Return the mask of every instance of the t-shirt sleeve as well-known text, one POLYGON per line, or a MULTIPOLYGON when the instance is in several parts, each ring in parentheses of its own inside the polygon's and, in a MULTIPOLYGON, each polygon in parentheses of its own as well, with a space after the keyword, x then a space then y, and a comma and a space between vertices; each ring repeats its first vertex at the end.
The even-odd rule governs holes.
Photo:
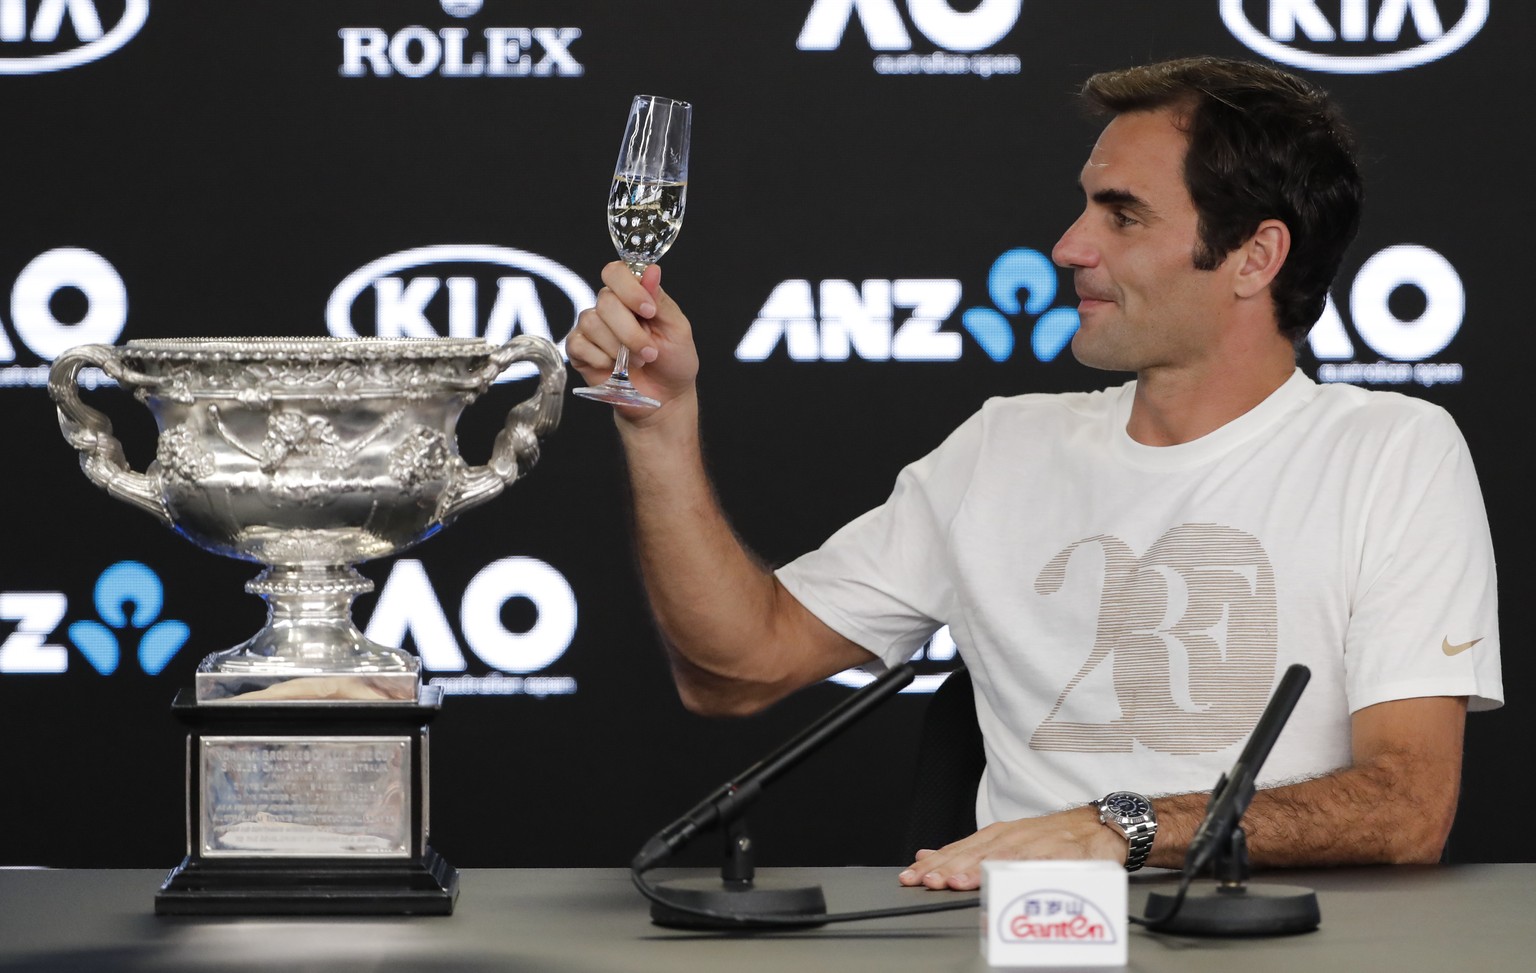
POLYGON ((1473 463, 1461 433, 1447 412, 1430 406, 1384 449, 1364 522, 1365 542, 1344 650, 1351 712, 1386 700, 1437 695, 1466 695, 1472 710, 1494 709, 1503 703, 1495 567, 1489 525, 1473 463))
POLYGON ((933 452, 902 470, 887 501, 836 531, 821 547, 780 568, 776 573, 786 589, 829 627, 877 655, 888 667, 906 661, 951 615, 955 597, 949 539, 951 523, 965 496, 981 447, 985 409, 957 429, 933 452))

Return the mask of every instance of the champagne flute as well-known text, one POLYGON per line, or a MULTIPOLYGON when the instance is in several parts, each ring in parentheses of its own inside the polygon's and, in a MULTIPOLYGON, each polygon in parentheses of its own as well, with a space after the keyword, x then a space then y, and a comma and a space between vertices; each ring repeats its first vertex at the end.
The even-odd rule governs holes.
MULTIPOLYGON (((607 206, 608 232, 622 260, 637 277, 669 249, 681 227, 685 205, 692 105, 660 96, 638 95, 631 104, 607 206)), ((578 396, 612 404, 656 408, 661 403, 637 390, 629 380, 629 350, 621 345, 610 378, 601 385, 578 388, 573 391, 578 396)))

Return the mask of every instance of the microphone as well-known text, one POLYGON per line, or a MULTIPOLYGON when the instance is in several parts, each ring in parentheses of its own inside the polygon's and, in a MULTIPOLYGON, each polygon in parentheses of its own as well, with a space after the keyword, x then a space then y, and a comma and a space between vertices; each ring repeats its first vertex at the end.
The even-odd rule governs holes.
POLYGON ((719 787, 647 841, 631 862, 632 871, 643 872, 654 867, 702 831, 735 821, 758 796, 765 785, 807 757, 879 704, 912 682, 916 671, 909 662, 890 669, 849 697, 773 752, 719 787))
POLYGON ((739 818, 770 781, 790 769, 912 681, 916 670, 909 662, 892 668, 863 687, 776 750, 718 788, 647 841, 631 862, 631 882, 651 903, 651 918, 656 925, 686 929, 721 929, 806 928, 830 923, 930 913, 977 907, 977 898, 951 899, 921 905, 829 914, 820 885, 798 886, 785 882, 755 881, 752 842, 739 818), (724 826, 727 836, 726 859, 718 879, 679 879, 652 886, 642 876, 703 831, 724 826))
POLYGON ((1251 802, 1255 792, 1257 775, 1310 679, 1310 669, 1297 663, 1287 669, 1230 773, 1222 775, 1212 793, 1206 814, 1191 841, 1184 864, 1185 874, 1198 874, 1222 845, 1227 841, 1251 802))
POLYGON ((1286 671, 1232 769, 1218 779, 1202 821, 1187 849, 1180 886, 1174 896, 1152 891, 1146 905, 1146 926, 1158 931, 1221 936, 1269 935, 1309 931, 1317 927, 1321 918, 1313 890, 1287 886, 1245 886, 1248 870, 1246 838, 1239 822, 1254 797, 1257 776, 1310 678, 1310 669, 1294 663, 1286 671), (1213 885, 1190 892, 1191 880, 1215 859, 1217 880, 1213 885))

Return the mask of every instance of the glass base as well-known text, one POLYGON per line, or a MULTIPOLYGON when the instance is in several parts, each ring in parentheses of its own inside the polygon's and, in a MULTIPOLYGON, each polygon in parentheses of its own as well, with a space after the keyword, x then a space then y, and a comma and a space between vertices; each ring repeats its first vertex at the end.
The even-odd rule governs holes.
POLYGON ((658 408, 661 403, 637 390, 632 384, 611 379, 602 385, 577 388, 573 390, 573 394, 591 400, 610 404, 649 408, 658 408))

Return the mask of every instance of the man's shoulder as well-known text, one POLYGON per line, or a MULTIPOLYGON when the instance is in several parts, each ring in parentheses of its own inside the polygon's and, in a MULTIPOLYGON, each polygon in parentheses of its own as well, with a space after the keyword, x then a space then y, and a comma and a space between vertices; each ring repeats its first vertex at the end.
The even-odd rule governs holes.
POLYGON ((1122 385, 1092 391, 1036 392, 994 397, 986 400, 979 413, 984 418, 995 421, 1033 421, 1055 418, 1061 421, 1099 420, 1119 408, 1125 396, 1130 394, 1131 385, 1122 385))
POLYGON ((1401 429, 1407 427, 1456 429, 1454 420, 1444 408, 1426 400, 1395 391, 1368 389, 1342 383, 1327 383, 1317 386, 1317 393, 1310 405, 1311 410, 1323 416, 1355 426, 1383 429, 1401 429))

